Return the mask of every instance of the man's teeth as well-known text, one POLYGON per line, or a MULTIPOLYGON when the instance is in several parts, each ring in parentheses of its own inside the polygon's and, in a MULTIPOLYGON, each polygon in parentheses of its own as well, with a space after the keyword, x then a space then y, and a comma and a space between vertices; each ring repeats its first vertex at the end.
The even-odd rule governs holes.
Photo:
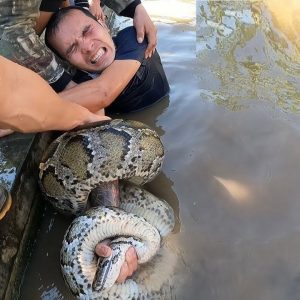
POLYGON ((93 58, 92 56, 91 63, 94 64, 102 57, 102 56, 105 52, 103 48, 100 48, 94 56, 93 58))

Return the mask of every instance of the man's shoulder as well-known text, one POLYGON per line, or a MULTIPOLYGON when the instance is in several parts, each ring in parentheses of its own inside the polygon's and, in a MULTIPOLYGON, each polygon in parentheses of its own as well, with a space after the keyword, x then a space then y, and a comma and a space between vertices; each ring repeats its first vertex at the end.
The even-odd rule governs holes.
POLYGON ((118 33, 114 40, 116 47, 116 55, 115 59, 117 60, 134 59, 140 61, 141 61, 144 56, 145 50, 147 47, 147 43, 146 39, 141 43, 137 42, 136 32, 135 27, 131 26, 125 28, 118 33))

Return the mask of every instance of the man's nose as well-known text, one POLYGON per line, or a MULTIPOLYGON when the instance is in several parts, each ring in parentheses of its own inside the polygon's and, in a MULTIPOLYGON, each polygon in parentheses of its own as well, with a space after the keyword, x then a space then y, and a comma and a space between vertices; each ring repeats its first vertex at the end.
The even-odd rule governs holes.
POLYGON ((82 38, 80 43, 81 49, 81 51, 84 53, 89 53, 93 48, 93 42, 89 40, 83 38, 83 40, 82 38))

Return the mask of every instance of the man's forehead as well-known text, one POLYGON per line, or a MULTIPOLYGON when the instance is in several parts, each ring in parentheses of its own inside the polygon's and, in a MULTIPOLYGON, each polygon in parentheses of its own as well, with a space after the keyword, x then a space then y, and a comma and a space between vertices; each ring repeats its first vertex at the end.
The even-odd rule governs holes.
POLYGON ((63 24, 68 21, 74 21, 78 24, 84 22, 92 22, 93 20, 93 19, 84 14, 82 11, 75 9, 77 10, 73 9, 75 10, 70 11, 64 18, 61 22, 63 24))
POLYGON ((93 20, 85 15, 85 14, 78 10, 71 11, 66 15, 64 17, 60 22, 57 28, 55 36, 56 35, 61 35, 61 33, 64 37, 65 41, 69 35, 70 38, 73 34, 77 34, 80 30, 81 31, 84 26, 88 24, 93 20))

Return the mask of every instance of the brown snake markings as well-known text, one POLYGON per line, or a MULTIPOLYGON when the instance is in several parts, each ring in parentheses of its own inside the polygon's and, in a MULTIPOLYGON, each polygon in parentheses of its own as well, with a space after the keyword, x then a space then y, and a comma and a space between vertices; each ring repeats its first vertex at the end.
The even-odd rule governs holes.
MULTIPOLYGON (((46 151, 40 165, 40 184, 42 191, 55 208, 64 213, 79 215, 87 209, 89 193, 102 183, 109 182, 117 179, 126 180, 138 185, 143 184, 151 180, 160 172, 164 155, 164 149, 159 137, 155 132, 142 123, 134 121, 112 120, 90 128, 75 130, 65 133, 55 140, 46 151)), ((137 276, 136 283, 129 279, 127 286, 113 286, 110 290, 98 293, 91 287, 96 266, 93 249, 98 242, 111 236, 107 235, 110 231, 114 232, 113 236, 120 235, 133 236, 142 241, 144 236, 149 236, 143 240, 154 247, 146 254, 145 250, 139 250, 151 259, 157 252, 162 238, 168 234, 174 226, 174 217, 172 208, 166 203, 148 192, 135 185, 120 185, 120 193, 124 211, 101 208, 92 209, 74 220, 66 233, 61 252, 61 264, 64 277, 74 295, 81 299, 170 299, 168 279, 168 274, 159 280, 158 288, 153 289, 151 284, 142 284, 146 280, 141 277, 137 276), (92 237, 99 235, 96 242, 92 237), (86 261, 81 265, 82 259, 86 261)), ((162 266, 162 270, 171 269, 172 264, 168 263, 162 266)), ((148 265, 155 269, 156 263, 152 262, 148 265)), ((163 256, 160 252, 157 256, 157 261, 163 256)), ((141 253, 140 259, 148 261, 141 253)))
POLYGON ((133 121, 113 120, 97 127, 68 132, 56 139, 45 154, 40 165, 40 184, 43 192, 54 206, 59 210, 66 213, 78 214, 85 210, 90 191, 103 182, 108 182, 117 179, 126 179, 137 184, 142 184, 154 178, 160 171, 164 155, 164 150, 161 142, 157 134, 147 126, 137 121, 133 121), (70 199, 74 199, 71 204, 70 199))

